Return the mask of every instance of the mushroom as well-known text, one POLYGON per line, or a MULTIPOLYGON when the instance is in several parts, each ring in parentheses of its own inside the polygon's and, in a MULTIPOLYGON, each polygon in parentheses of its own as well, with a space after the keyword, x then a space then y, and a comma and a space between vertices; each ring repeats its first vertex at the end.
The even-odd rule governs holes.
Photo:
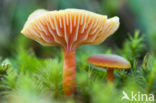
POLYGON ((89 44, 98 44, 102 43, 105 39, 111 35, 118 29, 119 25, 119 19, 118 17, 114 17, 110 19, 107 19, 107 16, 94 13, 89 11, 77 9, 69 9, 52 11, 48 11, 41 9, 39 9, 32 13, 28 18, 21 32, 23 34, 27 37, 32 39, 38 42, 43 45, 51 46, 58 45, 62 47, 64 56, 64 60, 63 79, 63 86, 64 94, 67 95, 71 95, 76 89, 76 62, 75 51, 78 46, 89 44))
POLYGON ((120 56, 112 54, 97 54, 99 55, 92 56, 87 59, 88 62, 98 67, 101 67, 107 70, 107 80, 111 82, 114 80, 114 75, 113 73, 114 69, 120 70, 123 69, 123 70, 128 69, 131 67, 131 64, 124 58, 120 56))

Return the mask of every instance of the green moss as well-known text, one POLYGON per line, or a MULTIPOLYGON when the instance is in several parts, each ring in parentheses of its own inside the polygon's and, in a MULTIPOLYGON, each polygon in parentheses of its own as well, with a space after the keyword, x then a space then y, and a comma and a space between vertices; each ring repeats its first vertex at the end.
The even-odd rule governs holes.
MULTIPOLYGON (((77 89, 77 93, 72 97, 64 98, 62 88, 62 79, 63 57, 61 52, 58 48, 58 54, 51 58, 41 58, 36 56, 33 47, 32 49, 28 48, 33 46, 28 46, 29 42, 23 41, 19 41, 15 44, 17 48, 15 49, 16 53, 10 58, 1 60, 0 71, 0 98, 1 102, 14 103, 61 103, 59 102, 68 103, 105 103, 103 102, 110 103, 129 103, 129 101, 127 100, 122 101, 121 98, 123 96, 122 92, 125 91, 130 96, 131 91, 143 93, 151 93, 156 94, 156 62, 155 55, 150 52, 145 56, 144 55, 146 51, 144 47, 143 37, 139 37, 139 33, 140 32, 136 31, 133 38, 131 35, 127 41, 123 45, 123 49, 117 49, 113 50, 105 48, 101 48, 101 46, 90 46, 80 47, 77 51, 77 89), (115 71, 115 80, 113 84, 107 83, 106 78, 106 71, 100 68, 95 67, 86 62, 86 58, 94 54, 101 53, 111 53, 112 50, 114 53, 123 55, 125 57, 132 63, 132 67, 130 71, 115 71), (141 58, 143 55, 144 59, 141 58)), ((54 51, 51 47, 49 50, 54 51)), ((23 38, 22 36, 18 38, 23 38)))

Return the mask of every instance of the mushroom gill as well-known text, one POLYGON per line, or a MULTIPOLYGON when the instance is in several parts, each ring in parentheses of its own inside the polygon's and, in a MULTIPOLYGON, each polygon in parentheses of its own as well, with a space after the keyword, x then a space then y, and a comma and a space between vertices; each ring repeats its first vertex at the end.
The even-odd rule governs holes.
POLYGON ((50 45, 48 46, 55 45, 59 45, 63 47, 64 49, 68 50, 72 50, 72 49, 84 44, 99 44, 105 40, 105 39, 116 31, 119 26, 119 19, 118 17, 114 17, 110 19, 107 19, 107 16, 105 16, 88 11, 76 9, 70 9, 55 11, 48 11, 40 9, 31 14, 28 19, 21 33, 30 38, 35 40, 44 45, 50 45))

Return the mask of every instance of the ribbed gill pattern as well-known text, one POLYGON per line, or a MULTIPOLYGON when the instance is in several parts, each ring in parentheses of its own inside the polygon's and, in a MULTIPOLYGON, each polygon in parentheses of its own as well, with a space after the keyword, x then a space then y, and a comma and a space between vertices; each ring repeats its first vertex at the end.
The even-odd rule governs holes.
POLYGON ((102 42, 110 35, 114 33, 117 29, 119 25, 119 18, 117 17, 112 18, 107 20, 107 16, 100 15, 95 13, 83 10, 73 9, 65 9, 67 10, 52 11, 38 10, 31 14, 28 19, 22 31, 22 33, 26 36, 39 42, 42 44, 47 45, 60 45, 66 49, 70 50, 74 47, 75 48, 80 45, 87 44, 98 44, 102 42))

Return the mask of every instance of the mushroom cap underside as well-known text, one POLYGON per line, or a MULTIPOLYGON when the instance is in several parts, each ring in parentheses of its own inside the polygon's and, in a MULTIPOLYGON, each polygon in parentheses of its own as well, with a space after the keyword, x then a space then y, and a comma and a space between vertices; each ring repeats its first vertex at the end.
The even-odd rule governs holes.
POLYGON ((41 9, 39 9, 32 13, 28 18, 21 32, 21 33, 30 38, 44 45, 50 45, 48 46, 56 45, 60 45, 66 49, 70 49, 81 45, 88 44, 99 44, 105 40, 106 38, 112 34, 118 29, 119 25, 119 17, 115 17, 108 19, 107 20, 107 16, 94 13, 89 11, 77 9, 68 9, 56 11, 48 11, 41 9))
POLYGON ((106 69, 110 69, 108 68, 113 69, 129 69, 131 66, 132 65, 128 62, 130 61, 128 61, 124 58, 120 56, 111 54, 100 54, 98 55, 92 56, 87 59, 88 62, 98 67, 102 67, 106 69))

